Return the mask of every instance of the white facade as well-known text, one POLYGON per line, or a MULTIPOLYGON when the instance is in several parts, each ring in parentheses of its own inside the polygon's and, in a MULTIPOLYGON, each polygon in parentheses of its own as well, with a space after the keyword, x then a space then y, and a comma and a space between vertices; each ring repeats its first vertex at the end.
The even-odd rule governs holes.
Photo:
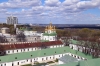
MULTIPOLYGON (((20 49, 10 50, 6 50, 6 54, 11 54, 24 52, 28 52, 32 51, 41 50, 41 48, 37 47, 33 47, 35 48, 26 48, 20 49)), ((50 46, 47 48, 52 48, 63 47, 65 45, 52 45, 54 46, 50 46)))
MULTIPOLYGON (((75 44, 69 44, 69 47, 73 49, 73 50, 77 50, 82 52, 82 46, 79 46, 75 44)), ((85 48, 84 46, 83 48, 85 48)))
POLYGON ((68 53, 64 53, 64 54, 53 55, 49 56, 41 57, 32 58, 20 60, 18 61, 14 61, 10 62, 0 63, 0 66, 19 66, 27 64, 31 64, 34 65, 35 61, 40 62, 44 62, 54 60, 59 58, 65 55, 65 54, 69 54, 68 53))
MULTIPOLYGON (((25 36, 26 42, 40 42, 41 41, 41 37, 42 37, 40 32, 39 34, 35 32, 34 34, 34 31, 32 32, 33 31, 29 32, 31 31, 27 32, 26 30, 25 34, 26 38, 25 36)), ((0 33, 0 36, 4 36, 6 40, 10 43, 14 42, 12 43, 17 42, 18 42, 16 38, 16 35, 7 34, 6 32, 6 34, 0 33)))
POLYGON ((43 40, 54 41, 56 41, 56 36, 48 36, 44 35, 43 38, 43 40))
POLYGON ((37 34, 37 31, 24 31, 24 33, 23 31, 24 35, 29 36, 27 35, 31 36, 30 35, 32 36, 37 34))
MULTIPOLYGON (((38 62, 42 62, 40 63, 49 61, 53 60, 58 59, 64 56, 65 55, 69 55, 74 57, 78 59, 79 60, 84 60, 85 58, 79 56, 79 57, 76 55, 69 53, 64 53, 64 54, 50 55, 51 56, 39 57, 34 58, 24 59, 22 60, 9 62, 1 63, 0 66, 19 66, 27 64, 32 64, 33 66, 36 61, 38 62)), ((63 61, 58 61, 59 64, 63 64, 63 61)))

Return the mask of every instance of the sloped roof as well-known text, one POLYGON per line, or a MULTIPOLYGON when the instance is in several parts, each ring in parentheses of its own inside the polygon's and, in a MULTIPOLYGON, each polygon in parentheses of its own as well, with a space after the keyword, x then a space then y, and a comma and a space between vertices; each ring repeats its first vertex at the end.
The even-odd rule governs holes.
POLYGON ((40 50, 28 52, 25 52, 13 54, 2 56, 0 56, 0 61, 1 59, 0 63, 7 62, 9 62, 14 61, 27 59, 32 58, 41 57, 53 55, 58 54, 67 53, 63 51, 66 50, 67 52, 67 47, 61 47, 59 48, 52 48, 40 50), (14 58, 17 57, 17 59, 14 58), (56 50, 56 54, 55 52, 56 50), (44 53, 45 53, 45 54, 44 55, 44 53))
POLYGON ((79 61, 77 59, 71 56, 67 55, 64 56, 58 59, 61 61, 65 63, 74 62, 79 61))
MULTIPOLYGON (((57 48, 51 48, 40 50, 35 51, 25 52, 13 54, 2 56, 0 56, 0 61, 1 59, 0 63, 7 62, 9 62, 14 61, 27 59, 39 57, 43 57, 53 55, 61 54, 70 52, 70 53, 74 54, 75 52, 75 50, 73 50, 68 47, 61 47, 57 48), (17 59, 14 58, 17 57, 17 59), (56 52, 56 53, 55 54, 55 52, 56 52), (44 53, 45 53, 45 54, 44 55, 44 53)), ((81 56, 85 58, 89 59, 92 57, 89 55, 85 55, 85 54, 78 51, 77 54, 79 56, 81 56)))
POLYGON ((84 61, 74 62, 66 63, 66 64, 54 65, 57 66, 100 66, 100 58, 96 58, 98 59, 93 59, 84 61))
POLYGON ((5 49, 3 50, 10 50, 17 49, 21 49, 28 48, 35 47, 48 46, 56 45, 60 45, 64 44, 60 41, 52 41, 48 42, 42 42, 30 43, 23 43, 19 44, 21 43, 17 44, 13 44, 15 43, 4 45, 1 46, 5 49))

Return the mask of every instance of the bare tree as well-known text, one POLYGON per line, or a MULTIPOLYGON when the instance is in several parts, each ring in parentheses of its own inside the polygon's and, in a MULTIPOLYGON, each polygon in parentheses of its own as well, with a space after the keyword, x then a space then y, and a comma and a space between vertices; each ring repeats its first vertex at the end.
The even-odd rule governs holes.
POLYGON ((0 56, 6 55, 4 54, 6 53, 3 46, 1 44, 0 46, 0 56))
POLYGON ((17 41, 21 42, 25 42, 26 41, 26 37, 23 32, 21 32, 17 34, 16 37, 17 41))
POLYGON ((44 44, 43 45, 42 43, 40 48, 42 49, 46 49, 48 47, 44 44))
POLYGON ((8 42, 5 36, 1 35, 0 38, 0 43, 4 43, 8 42))

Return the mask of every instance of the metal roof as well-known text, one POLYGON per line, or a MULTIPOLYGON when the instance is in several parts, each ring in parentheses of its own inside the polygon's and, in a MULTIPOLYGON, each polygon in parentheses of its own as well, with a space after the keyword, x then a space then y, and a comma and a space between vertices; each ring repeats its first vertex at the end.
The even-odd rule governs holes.
POLYGON ((68 55, 66 55, 58 59, 61 61, 65 63, 74 62, 78 61, 78 59, 68 55))
MULTIPOLYGON (((9 62, 21 60, 33 58, 40 57, 48 56, 53 55, 61 54, 65 53, 69 53, 69 52, 73 54, 76 54, 76 51, 71 49, 68 47, 61 47, 57 48, 52 48, 40 50, 35 51, 25 52, 13 54, 2 56, 0 56, 0 61, 1 59, 0 63, 9 62), (14 58, 17 57, 17 59, 14 58), (55 52, 56 50, 56 54, 55 52), (45 54, 44 55, 44 53, 45 53, 45 54)), ((90 55, 86 55, 83 53, 78 51, 77 54, 79 56, 81 56, 88 59, 92 59, 92 56, 90 55)))

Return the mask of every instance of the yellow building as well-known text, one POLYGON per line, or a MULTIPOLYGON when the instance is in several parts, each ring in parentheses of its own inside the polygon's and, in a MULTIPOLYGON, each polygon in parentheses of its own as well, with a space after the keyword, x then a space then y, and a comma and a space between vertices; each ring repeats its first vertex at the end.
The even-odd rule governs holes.
POLYGON ((9 28, 3 27, 5 28, 1 28, 1 33, 5 34, 9 33, 10 29, 9 31, 9 28))

